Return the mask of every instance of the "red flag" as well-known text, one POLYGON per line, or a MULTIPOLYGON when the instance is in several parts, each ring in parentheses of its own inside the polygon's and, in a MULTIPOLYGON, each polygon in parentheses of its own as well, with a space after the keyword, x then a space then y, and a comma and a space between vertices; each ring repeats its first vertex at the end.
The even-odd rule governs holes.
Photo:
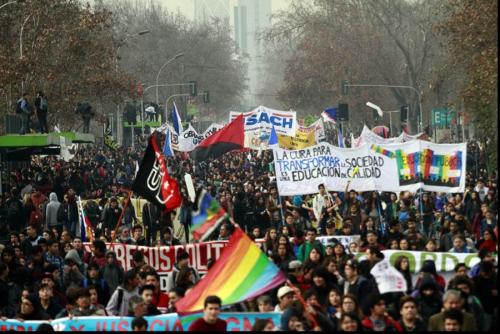
POLYGON ((243 114, 241 114, 221 129, 203 140, 191 153, 191 157, 195 160, 199 161, 208 159, 209 158, 217 158, 225 153, 233 150, 242 149, 244 145, 244 121, 243 114))

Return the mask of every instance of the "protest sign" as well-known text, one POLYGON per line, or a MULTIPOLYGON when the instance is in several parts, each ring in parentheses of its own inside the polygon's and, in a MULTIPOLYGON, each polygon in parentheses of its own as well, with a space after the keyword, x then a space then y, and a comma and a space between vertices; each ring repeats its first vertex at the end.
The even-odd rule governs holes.
MULTIPOLYGON (((144 256, 145 262, 156 270, 160 276, 160 288, 165 291, 168 274, 172 272, 176 259, 177 254, 182 250, 189 254, 189 265, 197 270, 201 274, 206 274, 208 259, 217 259, 219 258, 223 248, 227 245, 227 241, 213 241, 207 242, 183 245, 175 246, 163 246, 153 247, 130 245, 119 243, 107 243, 107 249, 115 252, 117 260, 126 271, 132 268, 132 261, 134 253, 140 251, 144 256)), ((90 252, 90 243, 84 243, 86 250, 90 252)))
MULTIPOLYGON (((453 271, 456 264, 461 263, 465 263, 470 268, 481 261, 480 260, 477 253, 460 253, 438 252, 405 251, 397 250, 384 250, 382 252, 387 260, 394 266, 396 259, 400 256, 406 256, 409 260, 411 272, 419 272, 424 261, 429 259, 435 262, 437 272, 446 272, 453 271)), ((359 253, 355 255, 359 260, 363 260, 366 256, 365 253, 359 253)))
POLYGON ((318 119, 318 120, 313 123, 310 127, 313 127, 315 131, 316 138, 316 142, 318 143, 326 139, 326 137, 323 119, 321 118, 318 119))
POLYGON ((339 243, 343 245, 346 250, 347 250, 350 244, 350 243, 354 242, 359 243, 360 237, 360 235, 352 235, 348 236, 320 236, 316 237, 316 240, 318 240, 325 246, 327 246, 335 243, 339 243))
POLYGON ((369 149, 366 145, 355 149, 349 149, 339 148, 327 143, 320 144, 301 150, 288 150, 278 149, 274 150, 274 159, 278 191, 281 196, 288 196, 317 193, 319 184, 324 184, 328 191, 344 191, 350 178, 353 177, 350 188, 359 191, 382 190, 397 191, 399 184, 394 176, 397 171, 396 165, 392 158, 382 155, 377 155, 369 149), (355 167, 360 167, 354 176, 353 174, 355 167))
POLYGON ((381 144, 402 143, 417 140, 423 133, 415 135, 410 135, 404 131, 397 137, 387 138, 380 136, 371 130, 370 130, 365 124, 359 137, 354 140, 351 147, 359 147, 365 144, 381 144))
MULTIPOLYGON (((123 317, 109 316, 103 317, 92 316, 86 317, 62 318, 50 321, 34 321, 0 320, 0 331, 35 331, 41 323, 50 323, 53 327, 55 331, 98 331, 102 332, 113 331, 132 331, 131 323, 134 317, 123 317)), ((257 319, 270 319, 276 326, 280 325, 281 313, 274 312, 270 313, 248 313, 224 312, 220 314, 220 318, 227 321, 227 331, 250 331, 253 325, 257 319)), ((201 317, 201 315, 192 316, 187 318, 183 317, 179 317, 177 313, 172 313, 155 316, 148 316, 144 317, 148 323, 147 331, 187 331, 191 323, 197 318, 201 317)))
POLYGON ((278 143, 280 148, 292 150, 303 149, 312 146, 316 144, 316 137, 314 128, 309 128, 299 127, 296 131, 295 136, 288 136, 279 134, 277 135, 278 139, 278 143))
POLYGON ((203 134, 203 137, 204 139, 210 136, 219 130, 223 128, 223 125, 218 124, 216 123, 212 123, 211 125, 207 127, 207 128, 203 134))
POLYGON ((324 184, 328 191, 344 191, 348 181, 352 178, 349 188, 358 191, 387 191, 398 192, 403 190, 415 192, 421 189, 428 191, 449 192, 463 192, 465 188, 465 170, 466 144, 435 144, 427 141, 415 140, 410 142, 397 144, 373 144, 349 149, 339 148, 327 143, 323 143, 301 150, 290 150, 278 149, 274 150, 274 159, 279 195, 284 196, 290 196, 317 193, 319 184, 324 184))
MULTIPOLYGON (((245 121, 245 127, 244 125, 245 132, 263 128, 270 129, 274 126, 276 133, 291 136, 295 135, 295 130, 297 126, 296 112, 271 109, 264 106, 260 106, 249 112, 243 113, 245 121)), ((238 116, 240 112, 231 111, 229 121, 231 121, 238 116)))
POLYGON ((378 286, 378 289, 381 295, 382 294, 390 292, 407 292, 407 283, 403 275, 398 270, 388 263, 389 262, 385 260, 379 262, 374 265, 370 272, 374 277, 378 286))

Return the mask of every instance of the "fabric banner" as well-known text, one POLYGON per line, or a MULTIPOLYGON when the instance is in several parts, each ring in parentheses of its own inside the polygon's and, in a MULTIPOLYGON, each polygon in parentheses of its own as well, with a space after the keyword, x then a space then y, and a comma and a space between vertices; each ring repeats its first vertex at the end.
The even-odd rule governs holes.
POLYGON ((216 132, 224 127, 224 125, 221 125, 217 123, 212 123, 211 125, 207 127, 203 134, 203 138, 206 138, 210 136, 216 132))
POLYGON ((190 152, 200 143, 206 138, 202 135, 199 135, 195 129, 189 124, 188 128, 183 131, 178 135, 173 131, 171 131, 171 148, 177 151, 184 152, 190 152))
POLYGON ((394 176, 397 172, 396 165, 390 157, 372 153, 366 145, 359 148, 351 149, 339 148, 327 143, 322 143, 302 150, 288 150, 278 149, 274 150, 274 159, 279 195, 288 196, 317 193, 319 184, 324 184, 328 191, 344 191, 348 181, 352 178, 350 188, 359 191, 381 190, 398 191, 399 182, 394 176), (354 176, 353 174, 355 167, 360 167, 354 176))
POLYGON ((317 193, 319 184, 324 184, 328 191, 345 191, 348 181, 351 181, 349 188, 360 192, 367 191, 390 191, 394 192, 407 191, 415 192, 419 190, 445 192, 463 192, 465 188, 465 170, 466 144, 435 144, 427 141, 415 140, 410 142, 399 144, 364 145, 360 147, 347 149, 336 147, 327 143, 322 143, 315 146, 300 150, 290 150, 278 149, 274 150, 274 159, 279 195, 284 196, 290 196, 317 193))
MULTIPOLYGON (((207 263, 209 259, 218 259, 223 248, 227 246, 227 241, 214 241, 176 246, 165 246, 153 247, 130 245, 119 243, 107 243, 107 249, 112 250, 116 253, 116 257, 125 271, 132 269, 132 261, 134 253, 138 251, 144 255, 145 262, 156 270, 160 276, 160 286, 162 290, 166 289, 167 276, 172 272, 176 259, 177 254, 182 250, 186 251, 189 255, 189 265, 197 270, 201 274, 207 273, 207 263)), ((86 250, 90 252, 90 243, 84 243, 86 250)))
POLYGON ((365 125, 364 126, 361 133, 359 137, 355 139, 353 143, 352 142, 352 147, 359 147, 366 143, 371 144, 383 144, 398 143, 402 143, 416 140, 424 133, 420 133, 416 135, 410 135, 403 131, 398 137, 386 138, 380 136, 374 132, 365 125))
POLYGON ((310 127, 314 127, 316 136, 316 142, 318 142, 318 143, 326 139, 325 129, 324 124, 324 122, 322 118, 320 118, 311 125, 310 127))
MULTIPOLYGON (((460 253, 438 252, 407 251, 395 250, 384 250, 382 252, 387 260, 394 266, 396 259, 400 256, 405 256, 409 259, 410 267, 410 271, 413 273, 419 272, 424 261, 429 259, 435 262, 437 272, 446 272, 453 271, 456 264, 461 263, 465 263, 470 269, 476 264, 480 262, 480 260, 477 253, 460 253)), ((366 258, 366 253, 357 253, 356 256, 358 260, 362 260, 366 258)))
MULTIPOLYGON (((132 331, 131 323, 134 317, 122 317, 110 316, 104 317, 92 316, 90 317, 76 317, 72 319, 67 318, 63 318, 50 321, 34 321, 0 320, 0 332, 9 331, 35 331, 41 323, 49 323, 53 326, 55 331, 99 331, 103 332, 112 331, 132 331)), ((257 319, 270 319, 277 328, 280 325, 281 313, 276 312, 264 313, 248 313, 224 312, 220 314, 220 318, 227 321, 227 331, 250 331, 257 319)), ((144 317, 148 324, 147 331, 187 331, 192 322, 203 315, 198 315, 195 317, 179 317, 177 313, 173 313, 155 316, 148 316, 144 317)))
POLYGON ((180 135, 176 135, 175 131, 171 131, 171 148, 177 151, 184 152, 190 152, 194 150, 194 148, 206 138, 210 136, 219 130, 223 128, 223 126, 217 123, 213 123, 207 128, 203 134, 198 134, 198 133, 189 122, 188 128, 182 131, 180 135))
MULTIPOLYGON (((282 111, 269 108, 262 106, 260 106, 249 112, 243 113, 245 121, 244 125, 245 137, 245 147, 253 149, 262 149, 261 144, 264 144, 266 149, 271 129, 273 126, 278 134, 290 136, 295 136, 297 125, 296 112, 290 111, 282 111)), ((241 114, 241 112, 230 111, 229 121, 231 121, 241 114)))

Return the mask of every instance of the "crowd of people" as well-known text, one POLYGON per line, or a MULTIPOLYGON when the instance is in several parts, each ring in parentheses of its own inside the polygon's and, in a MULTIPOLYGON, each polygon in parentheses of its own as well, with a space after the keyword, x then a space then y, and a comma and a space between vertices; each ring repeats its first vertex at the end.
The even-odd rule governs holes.
MULTIPOLYGON (((466 192, 453 194, 426 192, 411 193, 359 192, 348 187, 344 192, 333 192, 320 185, 317 194, 286 197, 278 196, 271 152, 244 151, 227 154, 218 159, 195 164, 183 153, 167 159, 169 173, 182 181, 184 173, 191 173, 196 186, 205 188, 220 204, 231 217, 283 271, 296 288, 285 285, 251 300, 231 306, 222 306, 222 310, 266 312, 282 312, 281 323, 256 322, 254 329, 370 331, 495 330, 497 319, 497 208, 498 194, 496 173, 487 173, 484 161, 468 157, 466 192), (380 294, 370 269, 384 258, 384 249, 431 252, 478 253, 480 262, 470 269, 465 263, 458 263, 451 279, 446 280, 437 270, 433 260, 426 260, 416 277, 411 275, 409 258, 402 256, 396 259, 395 268, 403 274, 407 283, 407 293, 380 294), (360 240, 346 247, 339 242, 324 244, 317 237, 360 235, 360 240), (364 251, 367 259, 359 261, 355 255, 364 251)), ((69 163, 56 156, 35 157, 22 168, 11 170, 0 199, 0 297, 0 315, 4 318, 28 320, 56 319, 63 317, 125 315, 136 316, 138 325, 143 325, 142 316, 176 312, 175 302, 188 293, 201 276, 190 264, 188 253, 178 252, 173 272, 169 275, 166 292, 161 291, 158 273, 146 263, 140 252, 134 254, 132 270, 124 271, 114 252, 106 247, 107 242, 152 246, 180 245, 186 242, 174 233, 175 212, 168 213, 151 203, 146 203, 139 218, 127 195, 144 151, 125 148, 112 149, 89 145, 80 147, 69 163), (78 228, 78 202, 85 199, 84 210, 91 223, 95 239, 91 244, 91 252, 85 249, 78 228)), ((209 240, 227 240, 236 226, 228 222, 220 226, 209 240)), ((221 328, 212 309, 212 316, 199 328, 221 328)), ((180 209, 181 223, 186 224, 183 213, 191 208, 186 199, 180 209)), ((221 305, 215 296, 205 306, 221 305)))

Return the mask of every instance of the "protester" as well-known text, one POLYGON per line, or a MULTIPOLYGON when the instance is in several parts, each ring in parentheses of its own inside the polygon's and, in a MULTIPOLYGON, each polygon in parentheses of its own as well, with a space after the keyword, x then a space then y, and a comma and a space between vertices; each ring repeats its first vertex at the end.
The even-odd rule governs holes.
POLYGON ((209 296, 205 298, 204 304, 203 317, 196 320, 189 326, 188 331, 226 331, 227 326, 227 322, 219 318, 222 302, 220 298, 216 296, 209 296))

